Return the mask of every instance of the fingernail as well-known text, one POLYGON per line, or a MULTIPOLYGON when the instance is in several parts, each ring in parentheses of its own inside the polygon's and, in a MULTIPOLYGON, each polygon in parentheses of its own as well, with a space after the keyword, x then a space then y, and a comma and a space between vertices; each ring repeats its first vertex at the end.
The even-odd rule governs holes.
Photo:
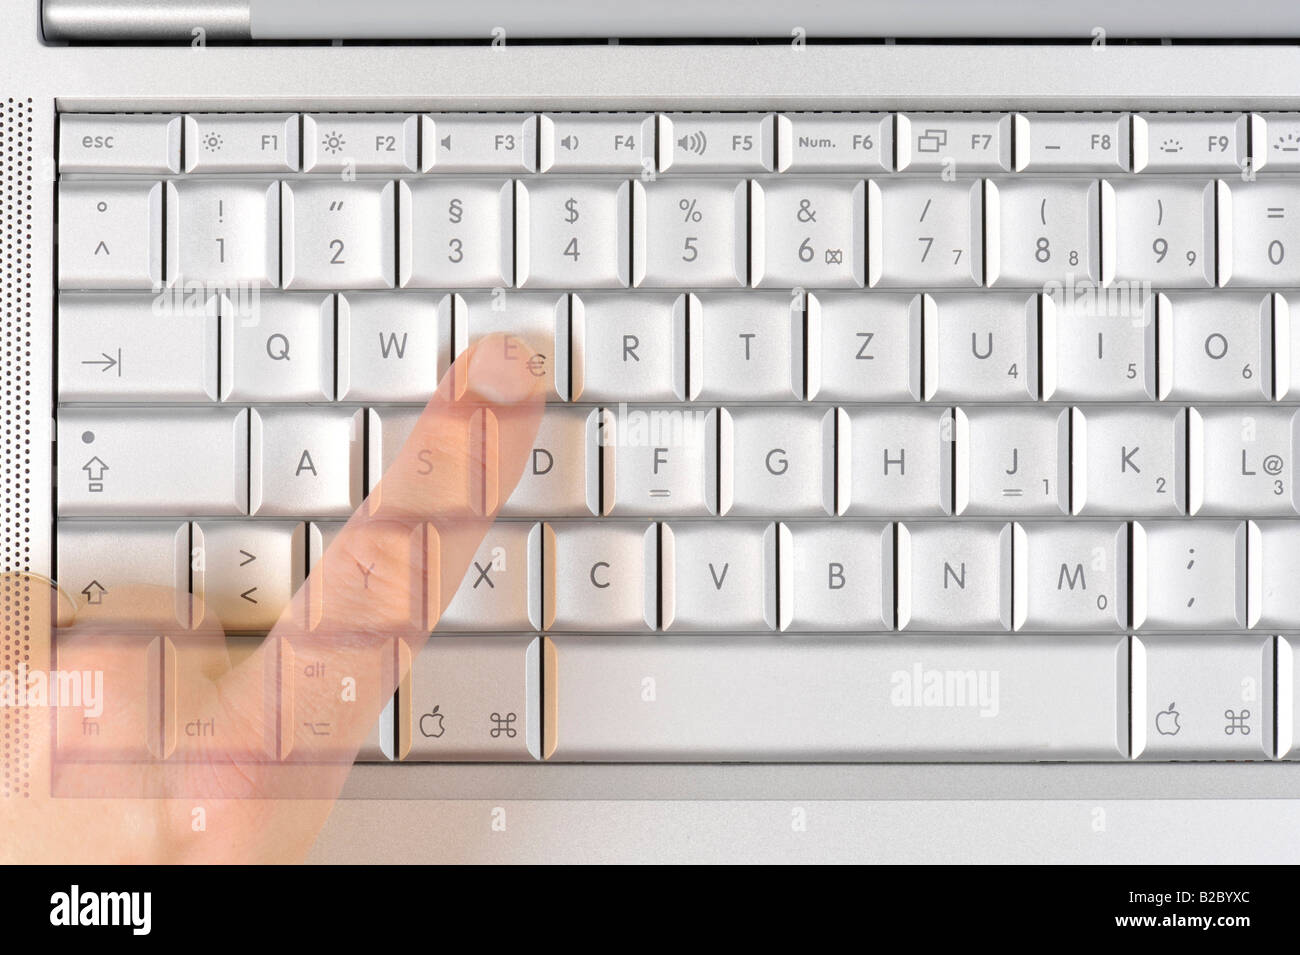
POLYGON ((468 379, 471 391, 486 402, 498 404, 510 404, 524 401, 532 396, 543 379, 532 371, 537 352, 521 339, 505 333, 487 337, 476 346, 469 362, 468 379))

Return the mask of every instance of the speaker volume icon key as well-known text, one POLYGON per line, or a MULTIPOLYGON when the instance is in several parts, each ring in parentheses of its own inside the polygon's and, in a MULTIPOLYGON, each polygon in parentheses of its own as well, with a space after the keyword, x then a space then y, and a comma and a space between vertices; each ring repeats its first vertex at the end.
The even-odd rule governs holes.
POLYGON ((684 151, 691 152, 701 156, 705 154, 707 149, 708 143, 706 135, 701 129, 694 132, 683 135, 677 139, 677 146, 684 151))

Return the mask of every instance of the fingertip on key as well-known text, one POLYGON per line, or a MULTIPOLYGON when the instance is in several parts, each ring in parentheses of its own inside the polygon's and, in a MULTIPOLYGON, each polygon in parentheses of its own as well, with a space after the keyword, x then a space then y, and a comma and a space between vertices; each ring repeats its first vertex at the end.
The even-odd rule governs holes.
POLYGON ((467 363, 467 389, 465 397, 491 404, 508 405, 529 403, 540 399, 545 376, 536 373, 538 352, 522 339, 510 334, 492 334, 475 345, 467 363))

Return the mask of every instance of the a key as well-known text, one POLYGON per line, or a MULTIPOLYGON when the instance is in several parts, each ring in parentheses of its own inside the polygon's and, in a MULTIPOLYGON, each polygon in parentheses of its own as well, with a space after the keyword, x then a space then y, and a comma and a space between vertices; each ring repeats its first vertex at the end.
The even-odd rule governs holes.
POLYGON ((955 423, 952 408, 905 408, 896 409, 848 408, 837 433, 838 459, 842 471, 847 462, 849 475, 841 478, 838 505, 839 513, 888 517, 909 516, 946 516, 953 511, 953 442, 955 438, 955 423))
POLYGON ((542 628, 555 631, 652 631, 658 626, 658 527, 654 524, 615 522, 599 523, 546 523, 542 529, 542 628))
POLYGON ((1015 631, 1063 631, 1124 630, 1128 624, 1128 551, 1129 531, 1126 522, 1041 522, 1015 523, 1013 535, 1013 611, 1015 631))
POLYGON ((1037 400, 1039 392, 1038 351, 1039 324, 1037 298, 1023 293, 939 294, 924 297, 922 310, 925 366, 923 377, 926 400, 940 401, 969 400, 1014 401, 1037 400))
POLYGON ((145 294, 94 293, 63 293, 58 300, 59 357, 58 392, 60 402, 208 402, 218 396, 217 363, 218 301, 215 297, 199 303, 174 307, 168 300, 145 294))
POLYGON ((690 338, 690 398, 703 401, 787 401, 801 399, 804 393, 803 306, 784 293, 703 293, 689 298, 690 338))
POLYGON ((603 411, 598 437, 600 445, 604 512, 622 516, 700 516, 719 513, 717 497, 717 468, 718 412, 689 407, 623 406, 603 411))
POLYGON ((1031 172, 1084 171, 1101 173, 1128 172, 1130 160, 1130 121, 1127 113, 1026 113, 1015 116, 1016 170, 1031 172))
POLYGON ((1017 179, 988 181, 985 190, 986 235, 986 281, 989 286, 1043 287, 1046 282, 1073 277, 1076 282, 1097 282, 1100 268, 1100 185, 1095 181, 1017 179))
POLYGON ((1011 515, 1064 516, 1070 511, 1070 412, 1066 409, 973 407, 965 411, 958 409, 956 419, 955 513, 971 516, 1011 515))
POLYGON ((230 697, 222 694, 219 681, 226 673, 247 665, 255 665, 254 656, 263 642, 263 637, 233 636, 214 640, 214 634, 209 632, 163 638, 164 665, 163 732, 163 758, 198 762, 215 757, 218 766, 230 759, 262 764, 277 759, 276 729, 277 705, 272 653, 263 656, 262 699, 252 700, 253 682, 241 683, 239 710, 232 707, 230 697))
POLYGON ((1266 636, 1223 636, 1200 634, 1162 636, 1144 635, 1133 638, 1132 679, 1132 741, 1135 760, 1269 760, 1274 754, 1273 638, 1266 636))
POLYGON ((848 522, 843 523, 793 522, 779 524, 779 629, 795 632, 892 630, 894 622, 894 528, 892 524, 848 522))
POLYGON ((305 525, 297 522, 232 522, 202 521, 193 523, 193 586, 195 598, 195 627, 207 620, 215 620, 225 631, 264 631, 273 628, 292 597, 305 580, 307 554, 305 525))
POLYGON ((1185 179, 1105 180, 1102 184, 1102 284, 1109 286, 1127 283, 1148 283, 1173 288, 1214 286, 1216 281, 1214 254, 1216 240, 1215 183, 1185 179))
POLYGON ((972 522, 959 524, 915 523, 897 525, 897 618, 900 631, 1010 630, 1012 606, 1012 525, 972 522))
POLYGON ((541 759, 540 638, 531 635, 445 636, 439 634, 431 638, 414 656, 410 672, 399 693, 398 738, 400 756, 410 762, 451 760, 496 762, 541 759))
POLYGON ((918 287, 977 286, 983 283, 983 258, 982 183, 893 180, 870 180, 868 184, 868 211, 869 285, 888 287, 918 287))
POLYGON ((1156 297, 1136 289, 1099 289, 1096 285, 1075 286, 1058 284, 1041 297, 1041 387, 1043 400, 1145 401, 1156 397, 1156 297))
POLYGON ((365 624, 377 630, 406 633, 431 630, 436 622, 440 583, 437 576, 439 562, 437 529, 411 520, 387 521, 381 519, 367 521, 364 537, 352 537, 348 550, 332 549, 346 521, 312 521, 308 526, 308 616, 311 629, 331 633, 355 624, 359 600, 364 606, 365 624), (405 562, 405 573, 378 573, 377 555, 392 555, 405 562), (426 611, 426 592, 433 607, 426 611), (328 565, 322 566, 328 552, 328 565))
POLYGON ((252 410, 250 425, 250 513, 261 517, 348 517, 360 504, 363 494, 362 450, 364 442, 364 411, 328 408, 269 407, 252 410))
POLYGON ((736 407, 719 411, 719 514, 752 515, 824 516, 836 513, 835 411, 816 407, 752 408, 736 407))
POLYGON ((279 285, 280 183, 221 180, 189 181, 167 182, 167 253, 171 280, 179 284, 201 283, 206 285, 272 287, 279 285))
POLYGON ((848 172, 866 175, 893 170, 893 116, 885 113, 786 113, 777 117, 777 172, 848 172))
POLYGON ((537 117, 532 114, 493 114, 456 113, 424 116, 421 136, 424 146, 422 158, 423 172, 448 173, 528 173, 536 170, 537 142, 537 117))
POLYGON ((1219 184, 1220 217, 1219 250, 1219 285, 1276 288, 1300 284, 1300 188, 1290 183, 1262 180, 1247 182, 1221 180, 1219 184))
POLYGON ((866 274, 865 185, 862 181, 796 180, 756 180, 751 183, 751 283, 756 287, 796 288, 807 287, 863 287, 866 274))
POLYGON ((1293 477, 1297 436, 1300 431, 1300 415, 1295 408, 1262 407, 1220 408, 1192 409, 1189 414, 1189 467, 1194 478, 1188 512, 1201 515, 1294 517, 1300 510, 1300 496, 1293 477))
POLYGON ((919 295, 884 293, 820 292, 806 296, 807 348, 807 393, 809 399, 857 402, 915 401, 921 398, 921 323, 922 301, 919 295))
POLYGON ((359 636, 354 631, 346 634, 324 633, 302 634, 279 641, 279 755, 283 761, 338 763, 342 760, 352 761, 360 743, 363 751, 375 749, 380 740, 375 726, 359 724, 363 714, 376 712, 388 704, 397 683, 394 640, 359 636))
POLYGON ((1119 760, 1128 752, 1128 640, 1120 636, 997 637, 968 635, 934 638, 901 635, 881 640, 811 634, 780 642, 769 635, 587 635, 544 638, 544 710, 548 715, 542 751, 551 761, 797 761, 1119 760))
POLYGON ((1292 520, 1260 520, 1247 522, 1247 560, 1248 582, 1247 605, 1250 625, 1265 629, 1300 630, 1300 588, 1295 587, 1300 574, 1300 524, 1292 520))
POLYGON ((285 181, 281 187, 282 254, 282 287, 314 289, 392 288, 394 284, 395 258, 394 183, 369 180, 348 181, 285 181))
POLYGON ((60 181, 59 188, 58 284, 60 289, 157 289, 163 284, 162 183, 146 181, 93 182, 89 181, 60 181))
POLYGON ((639 181, 632 184, 632 285, 648 287, 744 287, 748 282, 749 187, 747 181, 669 178, 643 183, 639 181))
POLYGON ((900 113, 897 117, 897 167, 899 171, 956 173, 1009 171, 1012 167, 1011 137, 1011 117, 1005 114, 985 113, 900 113))
POLYGON ((1132 524, 1132 622, 1134 629, 1180 630, 1236 629, 1246 627, 1246 524, 1233 521, 1145 521, 1132 524))
POLYGON ((337 295, 337 398, 342 401, 428 402, 451 361, 451 298, 440 293, 384 292, 353 292, 337 295))
POLYGON ((77 623, 108 621, 118 628, 169 629, 189 627, 189 601, 190 525, 173 520, 118 522, 90 521, 60 521, 56 527, 58 585, 74 601, 77 623))
POLYGON ((618 292, 590 292, 571 296, 571 384, 573 400, 620 402, 669 402, 686 399, 686 368, 687 296, 670 293, 648 293, 634 296, 618 292))
POLYGON ((402 288, 507 288, 514 284, 514 184, 509 180, 414 179, 399 182, 399 277, 402 288))
POLYGON ((58 416, 58 516, 239 516, 248 513, 249 447, 249 412, 239 407, 163 409, 113 408, 62 409, 58 416))
POLYGON ((58 674, 75 674, 80 680, 80 697, 69 697, 75 705, 60 705, 53 711, 56 759, 61 761, 134 762, 158 758, 162 752, 161 727, 161 637, 148 638, 96 633, 59 634, 54 648, 58 674))
POLYGON ((518 287, 553 288, 597 288, 624 287, 629 284, 630 228, 630 186, 627 182, 548 180, 516 181, 515 217, 516 237, 516 280, 518 287))
POLYGON ((1186 447, 1186 410, 1177 408, 1148 409, 1131 407, 1097 407, 1072 410, 1072 467, 1071 496, 1073 513, 1094 516, 1172 516, 1184 514, 1187 500, 1186 447))
POLYGON ((266 401, 296 402, 327 401, 333 399, 335 370, 334 349, 335 304, 333 296, 316 293, 289 293, 259 296, 255 315, 241 316, 223 312, 221 320, 222 400, 227 402, 266 401))
POLYGON ((298 170, 300 157, 299 118, 297 114, 213 114, 201 113, 184 116, 185 171, 189 173, 228 172, 293 172, 298 170))
POLYGON ((657 145, 658 167, 661 172, 671 170, 675 173, 716 172, 762 173, 773 171, 775 156, 775 117, 771 114, 722 113, 668 113, 659 115, 657 145))
POLYGON ((1257 293, 1174 293, 1158 295, 1159 369, 1159 398, 1183 401, 1269 401, 1273 394, 1273 308, 1271 296, 1257 293))
POLYGON ((1132 119, 1133 172, 1236 172, 1248 165, 1248 117, 1240 113, 1135 113, 1132 119))
MULTIPOLYGON (((496 333, 508 335, 501 345, 509 359, 524 362, 529 372, 544 381, 544 390, 551 400, 569 400, 569 332, 570 314, 568 296, 559 293, 503 292, 469 292, 454 297, 454 355, 458 356, 483 337, 496 333)), ((457 365, 456 395, 460 396, 473 384, 467 372, 457 365)))
POLYGON ((1254 137, 1252 161, 1255 169, 1261 170, 1266 168, 1271 172, 1300 170, 1300 113, 1263 113, 1253 118, 1263 121, 1263 128, 1258 130, 1261 134, 1254 137))
POLYGON ((539 116, 538 148, 540 156, 539 171, 554 173, 621 173, 637 176, 648 170, 653 172, 655 160, 655 118, 654 114, 598 113, 549 113, 539 116))
POLYGON ((738 630, 747 631, 776 629, 777 621, 777 525, 754 522, 682 522, 663 525, 660 542, 661 578, 661 628, 666 631, 738 630))
POLYGON ((310 114, 302 116, 303 141, 302 146, 304 171, 317 173, 398 172, 413 172, 418 169, 419 117, 407 114, 353 113, 310 114))
POLYGON ((540 629, 541 593, 541 525, 527 522, 498 521, 488 529, 463 575, 453 575, 453 568, 442 565, 440 572, 440 598, 448 603, 437 622, 438 631, 524 631, 540 629))
POLYGON ((600 513, 600 489, 597 438, 599 411, 595 409, 551 407, 544 413, 519 480, 510 496, 501 507, 500 514, 507 517, 533 516, 538 517, 585 517, 600 513))
POLYGON ((59 116, 59 172, 64 173, 141 173, 166 174, 179 172, 181 165, 181 120, 179 116, 160 114, 80 114, 66 113, 59 116))

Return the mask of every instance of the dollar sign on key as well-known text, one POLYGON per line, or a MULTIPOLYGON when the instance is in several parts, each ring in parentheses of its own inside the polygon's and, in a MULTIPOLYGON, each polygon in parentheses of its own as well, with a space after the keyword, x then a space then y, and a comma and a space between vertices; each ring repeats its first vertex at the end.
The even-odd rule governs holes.
POLYGON ((567 213, 565 221, 570 224, 576 222, 579 218, 579 213, 577 209, 577 200, 574 198, 570 198, 566 201, 565 206, 567 213))

